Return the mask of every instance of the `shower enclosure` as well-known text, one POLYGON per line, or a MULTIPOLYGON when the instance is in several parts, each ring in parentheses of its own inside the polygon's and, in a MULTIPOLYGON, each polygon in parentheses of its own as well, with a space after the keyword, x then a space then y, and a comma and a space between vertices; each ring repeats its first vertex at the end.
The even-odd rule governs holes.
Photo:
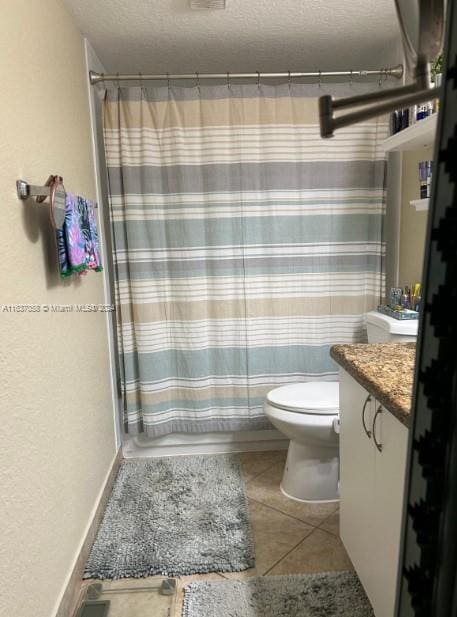
MULTIPOLYGON (((122 395, 120 411, 130 450, 151 453, 147 447, 174 444, 173 452, 187 452, 197 442, 200 451, 216 451, 229 448, 250 449, 281 446, 287 444, 268 423, 263 413, 264 394, 277 385, 311 379, 333 379, 337 372, 327 352, 331 343, 364 341, 364 314, 378 303, 384 292, 384 155, 380 146, 388 131, 385 120, 369 122, 338 137, 330 147, 318 135, 317 98, 324 86, 286 82, 278 85, 238 84, 118 88, 116 83, 103 91, 108 187, 111 215, 109 225, 114 256, 113 285, 117 307, 116 337, 122 395)), ((348 91, 363 93, 380 87, 379 83, 330 85, 324 90, 343 97, 348 91)))

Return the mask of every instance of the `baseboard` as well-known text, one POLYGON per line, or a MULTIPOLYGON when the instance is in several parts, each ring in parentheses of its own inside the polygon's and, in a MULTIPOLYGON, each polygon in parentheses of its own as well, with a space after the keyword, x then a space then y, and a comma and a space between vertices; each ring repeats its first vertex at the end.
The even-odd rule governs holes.
POLYGON ((280 450, 288 448, 289 442, 279 431, 273 429, 269 430, 211 433, 195 434, 175 434, 153 439, 142 436, 128 437, 123 444, 123 452, 124 458, 142 458, 199 454, 215 454, 236 452, 270 450, 280 450))
POLYGON ((121 448, 119 449, 113 461, 107 476, 97 504, 94 509, 94 513, 90 522, 81 546, 72 571, 58 607, 55 617, 70 617, 76 615, 80 593, 83 573, 86 562, 109 498, 123 457, 121 448))

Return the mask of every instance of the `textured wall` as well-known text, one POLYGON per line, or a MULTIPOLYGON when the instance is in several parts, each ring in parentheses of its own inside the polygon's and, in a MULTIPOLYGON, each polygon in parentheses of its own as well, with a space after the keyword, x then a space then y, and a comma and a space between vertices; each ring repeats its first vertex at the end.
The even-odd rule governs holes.
POLYGON ((93 166, 82 38, 62 4, 59 0, 16 0, 0 3, 0 55, 2 59, 2 86, 0 94, 0 191, 2 215, 0 219, 0 407, 2 411, 0 461, 0 519, 1 523, 0 556, 0 616, 49 617, 54 613, 115 452, 107 350, 106 320, 104 314, 10 313, 1 311, 2 303, 104 303, 102 276, 92 273, 82 279, 63 284, 57 278, 54 239, 48 221, 46 207, 17 201, 14 183, 19 176, 39 184, 52 172, 64 175, 67 187, 90 197, 95 195, 93 166))
POLYGON ((409 202, 420 198, 420 187, 418 173, 418 162, 433 159, 433 152, 431 148, 403 153, 402 174, 402 196, 401 209, 400 238, 399 285, 403 287, 422 280, 422 273, 428 213, 427 211, 417 211, 409 202))

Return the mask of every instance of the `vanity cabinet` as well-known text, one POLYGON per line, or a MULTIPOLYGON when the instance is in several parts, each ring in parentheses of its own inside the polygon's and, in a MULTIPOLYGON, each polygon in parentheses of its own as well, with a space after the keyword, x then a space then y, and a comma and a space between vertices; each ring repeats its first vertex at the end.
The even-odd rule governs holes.
POLYGON ((388 411, 382 408, 378 402, 344 370, 340 368, 340 522, 340 531, 342 540, 373 607, 376 617, 394 617, 397 573, 401 536, 403 497, 406 470, 408 439, 408 429, 388 411))

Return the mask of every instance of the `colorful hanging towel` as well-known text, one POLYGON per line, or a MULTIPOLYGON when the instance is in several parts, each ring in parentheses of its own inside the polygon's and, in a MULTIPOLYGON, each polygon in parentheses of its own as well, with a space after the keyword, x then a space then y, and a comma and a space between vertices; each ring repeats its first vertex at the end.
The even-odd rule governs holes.
POLYGON ((100 256, 97 226, 94 203, 80 196, 75 196, 67 192, 66 197, 65 219, 62 229, 56 229, 60 273, 61 277, 65 278, 75 273, 84 274, 89 270, 103 271, 100 256))

